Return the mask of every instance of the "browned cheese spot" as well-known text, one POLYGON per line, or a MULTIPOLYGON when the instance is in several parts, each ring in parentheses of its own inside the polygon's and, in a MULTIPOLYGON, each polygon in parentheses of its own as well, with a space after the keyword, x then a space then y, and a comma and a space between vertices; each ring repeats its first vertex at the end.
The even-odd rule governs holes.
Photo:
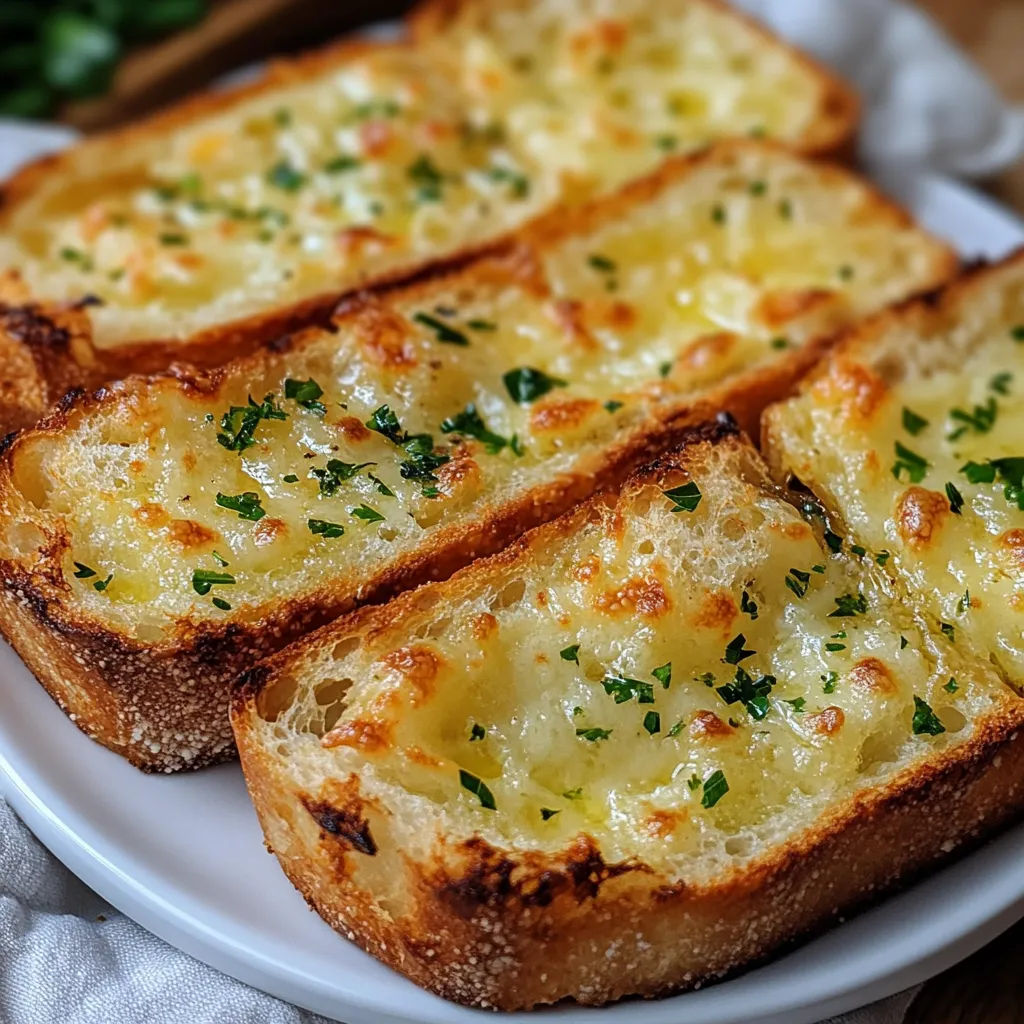
POLYGON ((160 504, 148 502, 141 505, 132 513, 133 517, 146 526, 157 528, 164 526, 170 521, 170 514, 160 504))
POLYGON ((584 583, 588 582, 596 577, 601 571, 601 562, 597 555, 591 554, 575 565, 572 571, 573 578, 579 582, 584 583))
POLYGON ((685 809, 678 811, 657 809, 652 811, 646 816, 641 825, 642 830, 650 837, 656 839, 668 838, 676 829, 680 825, 686 821, 688 813, 685 809))
POLYGON ((858 661, 848 673, 848 679, 855 686, 868 691, 879 693, 893 693, 897 689, 893 677, 885 663, 876 657, 866 657, 858 661))
POLYGON ((690 723, 688 731, 690 736, 696 740, 711 740, 730 737, 734 731, 732 727, 722 720, 713 712, 706 710, 702 710, 695 713, 690 723))
POLYGON ((458 495, 466 496, 478 493, 482 485, 482 472, 479 464, 471 456, 454 457, 450 462, 444 464, 437 470, 438 486, 440 492, 450 497, 458 495))
POLYGON ((386 249, 396 244, 397 240, 394 236, 385 234, 370 226, 351 226, 339 230, 335 236, 335 243, 342 257, 347 261, 355 261, 368 256, 378 255, 386 249))
POLYGON ((896 519, 899 535, 913 551, 923 551, 931 544, 946 518, 950 515, 949 501, 945 495, 917 486, 912 486, 905 491, 898 501, 896 511, 896 519))
POLYGON ((833 361, 829 371, 814 386, 815 395, 826 404, 838 404, 841 416, 848 421, 866 422, 876 413, 886 399, 890 389, 885 381, 866 366, 840 357, 833 361))
POLYGON ((694 624, 699 627, 712 629, 722 632, 728 632, 738 613, 737 606, 731 594, 726 591, 706 591, 701 599, 700 605, 694 618, 694 624))
POLYGON ((813 312, 818 312, 832 303, 835 296, 833 292, 827 289, 810 288, 787 291, 769 292, 759 302, 756 315, 761 322, 772 328, 779 328, 787 325, 797 318, 813 312))
POLYGON ((257 547, 267 546, 286 536, 289 528, 285 521, 269 517, 263 517, 256 525, 253 531, 253 540, 257 547))
POLYGON ((999 552, 1002 561, 1012 570, 1024 570, 1024 529, 1014 528, 1005 532, 998 537, 999 552))
POLYGON ((355 443, 362 442, 368 440, 372 435, 371 431, 365 426, 363 422, 356 417, 350 416, 344 416, 335 424, 346 440, 355 443))
POLYGON ((497 633, 499 627, 499 623, 495 616, 489 613, 481 613, 474 618, 471 627, 474 638, 479 642, 483 642, 489 639, 497 633))
POLYGON ((439 654, 431 648, 424 645, 409 645, 390 652, 380 660, 384 666, 399 673, 412 688, 411 702, 414 707, 423 703, 433 695, 436 689, 436 681, 443 663, 439 654))
POLYGON ((355 719, 341 723, 322 737, 321 744, 324 748, 343 746, 359 749, 365 753, 378 753, 389 748, 392 742, 391 732, 392 728, 391 723, 374 719, 355 719))
POLYGON ((632 577, 626 581, 618 589, 611 589, 597 595, 594 601, 594 608, 602 613, 614 616, 635 613, 647 618, 659 618, 671 609, 671 600, 657 576, 650 575, 646 577, 632 577))
POLYGON ((821 735, 831 736, 839 732, 845 721, 845 715, 841 708, 834 706, 830 706, 815 714, 808 715, 806 721, 812 730, 821 735))
POLYGON ((220 538, 220 534, 195 521, 187 519, 180 519, 171 521, 168 531, 170 540, 186 551, 200 549, 217 542, 220 538))
POLYGON ((536 433, 562 433, 579 429, 598 409, 599 405, 595 400, 579 398, 575 399, 550 400, 539 403, 533 407, 530 417, 530 428, 536 433))

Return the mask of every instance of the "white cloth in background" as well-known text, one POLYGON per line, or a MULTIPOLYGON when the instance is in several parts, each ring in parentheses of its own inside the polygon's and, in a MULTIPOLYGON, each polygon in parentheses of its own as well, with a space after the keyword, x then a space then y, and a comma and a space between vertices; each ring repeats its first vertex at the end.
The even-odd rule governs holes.
MULTIPOLYGON (((0 801, 0 1024, 320 1024, 322 1018, 287 1005, 231 979, 173 949, 107 905, 45 851, 4 802, 0 801)), ((910 165, 962 176, 982 176, 1002 169, 1024 154, 1024 110, 1007 108, 981 73, 917 10, 896 0, 735 0, 744 9, 768 22, 782 35, 829 63, 857 85, 866 104, 861 153, 867 164, 885 167, 910 165)), ((74 134, 61 127, 0 121, 0 178, 24 162, 66 146, 74 134)), ((827 1024, 900 1024, 914 994, 905 993, 827 1024)))

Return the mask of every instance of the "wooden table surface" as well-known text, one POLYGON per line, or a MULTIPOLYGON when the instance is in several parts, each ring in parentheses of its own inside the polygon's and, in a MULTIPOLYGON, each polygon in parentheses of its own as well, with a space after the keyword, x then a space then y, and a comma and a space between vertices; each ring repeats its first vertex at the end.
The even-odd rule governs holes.
MULTIPOLYGON (((1024 972, 1019 968, 1024 957, 1024 921, 971 958, 926 984, 911 1008, 906 1024, 1018 1024, 1024 1020, 1024 972)), ((918 0, 982 65, 1007 98, 1024 106, 1024 0, 918 0)), ((986 185, 991 192, 1024 215, 1024 161, 986 185)))

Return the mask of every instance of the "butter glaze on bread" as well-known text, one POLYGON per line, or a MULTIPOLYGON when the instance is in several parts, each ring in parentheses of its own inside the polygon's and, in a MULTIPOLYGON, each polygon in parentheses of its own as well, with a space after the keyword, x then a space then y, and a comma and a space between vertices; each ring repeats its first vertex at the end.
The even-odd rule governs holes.
MULTIPOLYGON (((38 346, 15 328, 8 340, 27 342, 47 405, 61 397, 69 379, 88 388, 133 372, 153 372, 181 360, 203 368, 221 364, 284 332, 325 320, 341 293, 402 276, 444 259, 463 259, 562 203, 602 194, 657 168, 667 158, 724 137, 766 134, 810 154, 848 150, 858 114, 850 91, 821 69, 723 6, 701 0, 670 0, 655 7, 623 0, 596 9, 586 0, 537 5, 506 27, 499 4, 472 5, 450 29, 439 26, 420 45, 348 43, 276 65, 255 85, 198 98, 130 128, 90 140, 22 170, 3 187, 0 204, 0 301, 59 319, 74 307, 75 344, 38 346), (541 34, 549 36, 553 17, 563 32, 526 63, 504 48, 531 49, 541 34), (51 373, 56 357, 64 357, 63 373, 51 373)), ((2 418, 10 430, 33 416, 17 408, 2 418)))
POLYGON ((662 457, 628 482, 617 499, 605 497, 531 533, 507 551, 381 607, 361 610, 286 649, 249 673, 234 696, 233 720, 246 777, 271 849, 302 894, 337 930, 427 989, 465 1004, 512 1010, 570 998, 588 1005, 691 988, 749 965, 837 919, 1021 811, 1023 703, 985 660, 964 655, 931 619, 914 613, 879 565, 831 549, 794 506, 780 499, 755 451, 719 426, 694 433, 683 451, 662 457))
POLYGON ((200 766, 233 753, 225 711, 228 681, 257 659, 354 605, 451 572, 609 484, 672 438, 702 402, 719 403, 748 425, 820 354, 823 334, 947 276, 955 259, 850 173, 794 158, 769 144, 745 142, 682 159, 609 199, 538 225, 501 254, 403 289, 360 295, 339 312, 332 330, 312 330, 211 374, 135 378, 68 402, 42 425, 11 440, 0 460, 2 629, 46 687, 86 732, 148 769, 200 766), (241 451, 236 443, 250 398, 259 407, 273 396, 241 451), (225 573, 231 580, 203 585, 209 573, 225 573))

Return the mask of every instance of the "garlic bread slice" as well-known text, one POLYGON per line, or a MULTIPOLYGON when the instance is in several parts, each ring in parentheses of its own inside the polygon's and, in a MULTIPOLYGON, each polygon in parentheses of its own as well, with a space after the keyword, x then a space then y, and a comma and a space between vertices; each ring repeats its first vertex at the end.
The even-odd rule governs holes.
POLYGON ((821 534, 774 491, 756 451, 721 424, 694 433, 684 450, 662 457, 627 483, 618 498, 600 498, 528 535, 507 551, 378 608, 363 609, 302 640, 248 673, 233 700, 233 720, 246 777, 270 847, 305 897, 339 932, 441 996, 470 1004, 512 1010, 569 998, 594 1005, 629 995, 651 996, 701 984, 777 951, 780 945, 819 928, 1017 811, 1024 772, 1024 705, 984 660, 967 659, 933 622, 907 608, 877 565, 830 551, 821 534))
POLYGON ((610 483, 669 439, 700 402, 721 403, 748 425, 813 362, 827 333, 949 274, 952 256, 850 174, 801 160, 767 144, 741 142, 681 160, 614 197, 539 225, 502 253, 405 288, 357 296, 340 308, 331 330, 311 329, 212 374, 135 378, 65 403, 53 417, 10 442, 0 459, 0 573, 4 579, 2 628, 49 690, 90 734, 149 768, 196 766, 231 753, 226 684, 257 658, 361 602, 449 573, 610 483))
POLYGON ((972 271, 945 291, 902 308, 854 331, 804 385, 799 397, 768 410, 765 423, 766 449, 780 476, 792 473, 824 501, 837 533, 846 535, 901 580, 910 598, 943 621, 949 634, 989 656, 1015 687, 1024 687, 1024 255, 1018 254, 995 266, 972 271))

